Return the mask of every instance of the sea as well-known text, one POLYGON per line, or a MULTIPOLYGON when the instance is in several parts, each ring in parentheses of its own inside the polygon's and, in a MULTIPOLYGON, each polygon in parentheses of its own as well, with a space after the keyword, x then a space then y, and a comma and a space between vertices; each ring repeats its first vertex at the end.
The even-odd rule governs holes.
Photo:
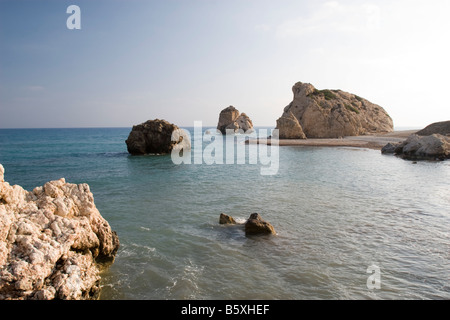
POLYGON ((186 128, 201 157, 199 161, 175 163, 172 155, 129 155, 125 142, 132 128, 72 128, 68 129, 0 129, 0 163, 5 167, 5 180, 30 190, 47 182, 63 177, 70 183, 88 183, 98 209, 119 237, 120 245, 114 264, 102 273, 100 300, 283 300, 450 299, 450 161, 408 161, 370 149, 341 147, 304 147, 285 146, 262 149, 257 145, 242 146, 242 142, 231 136, 224 137, 204 131, 196 137, 193 128, 186 128), (277 235, 245 236, 243 223, 255 211, 275 228, 277 235), (219 217, 222 212, 237 219, 238 225, 219 225, 219 217), (226 161, 208 161, 206 156, 221 155, 221 146, 223 158, 234 150, 235 154, 226 161), (270 164, 259 152, 255 163, 250 156, 261 150, 270 154, 270 164), (271 164, 275 171, 263 172, 271 164), (231 143, 213 144, 222 140, 231 143), (244 156, 236 150, 245 150, 244 156))

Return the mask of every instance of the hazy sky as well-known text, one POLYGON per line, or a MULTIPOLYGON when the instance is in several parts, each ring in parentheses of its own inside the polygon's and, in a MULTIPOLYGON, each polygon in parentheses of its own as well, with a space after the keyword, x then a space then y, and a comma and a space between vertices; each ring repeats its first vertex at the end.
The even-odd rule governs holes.
POLYGON ((205 126, 216 126, 220 111, 230 105, 248 114, 256 126, 273 126, 285 107, 292 99, 292 86, 298 81, 311 83, 318 89, 340 89, 356 94, 384 107, 398 127, 407 126, 422 127, 432 122, 450 120, 450 104, 446 94, 450 87, 450 0, 416 1, 375 1, 230 0, 86 1, 42 1, 0 0, 0 128, 29 127, 82 127, 129 126, 159 117, 181 126, 193 126, 194 121, 202 121, 205 126), (81 30, 70 30, 66 27, 67 7, 74 4, 81 8, 81 30))

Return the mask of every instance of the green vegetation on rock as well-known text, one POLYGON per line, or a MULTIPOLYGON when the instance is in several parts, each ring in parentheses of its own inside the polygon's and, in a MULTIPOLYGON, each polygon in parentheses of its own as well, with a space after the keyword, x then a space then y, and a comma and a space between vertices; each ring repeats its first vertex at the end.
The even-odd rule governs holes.
POLYGON ((346 109, 347 109, 358 114, 361 112, 356 108, 350 105, 347 104, 345 105, 346 109))
POLYGON ((307 96, 325 96, 323 97, 327 100, 330 100, 337 99, 337 97, 332 91, 327 89, 323 90, 319 90, 315 89, 314 92, 313 92, 307 96))

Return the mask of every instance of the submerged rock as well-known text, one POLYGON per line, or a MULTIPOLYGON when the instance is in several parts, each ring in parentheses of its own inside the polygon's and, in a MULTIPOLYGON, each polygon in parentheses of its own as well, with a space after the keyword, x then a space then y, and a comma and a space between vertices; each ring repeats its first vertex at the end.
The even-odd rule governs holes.
POLYGON ((67 184, 64 178, 46 183, 30 192, 17 185, 12 186, 3 180, 3 168, 0 164, 0 299, 87 299, 98 298, 100 291, 100 271, 114 261, 119 245, 118 236, 96 208, 93 196, 87 184, 67 184))
POLYGON ((157 119, 153 120, 149 120, 141 124, 133 126, 132 130, 129 135, 126 141, 128 152, 133 155, 156 154, 166 154, 171 152, 175 148, 180 149, 190 149, 190 142, 179 127, 164 120, 157 119))
POLYGON ((245 235, 266 234, 276 234, 275 230, 271 224, 263 220, 259 214, 257 213, 252 213, 249 218, 245 224, 245 235))
POLYGON ((217 128, 222 134, 226 134, 228 130, 232 130, 236 132, 241 129, 245 134, 245 132, 253 130, 253 124, 251 120, 245 113, 240 113, 234 106, 229 106, 221 111, 218 123, 217 128))
POLYGON ((223 213, 221 213, 219 219, 219 223, 222 224, 235 224, 237 223, 234 218, 230 216, 223 213))
MULTIPOLYGON (((292 119, 291 113, 297 120, 302 130, 307 138, 336 138, 346 136, 353 136, 377 133, 385 133, 393 131, 393 122, 391 118, 383 108, 364 99, 356 95, 339 90, 317 90, 312 84, 299 82, 292 87, 294 98, 289 105, 285 107, 283 115, 280 119, 292 119)), ((297 127, 295 123, 291 121, 284 121, 277 123, 277 127, 280 131, 280 138, 282 138, 281 132, 285 131, 290 132, 293 128, 297 127)))

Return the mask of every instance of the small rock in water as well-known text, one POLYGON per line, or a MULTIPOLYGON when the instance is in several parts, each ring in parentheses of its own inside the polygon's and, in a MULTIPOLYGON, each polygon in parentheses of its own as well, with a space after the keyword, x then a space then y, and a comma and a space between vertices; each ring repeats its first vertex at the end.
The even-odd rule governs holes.
POLYGON ((234 218, 230 216, 223 213, 220 214, 219 223, 222 224, 236 224, 236 222, 234 218))
MULTIPOLYGON (((263 220, 258 213, 253 213, 246 221, 244 225, 246 235, 269 234, 276 234, 273 226, 269 223, 263 220)), ((220 214, 219 223, 222 224, 243 224, 239 221, 237 221, 232 217, 223 213, 220 214)))
POLYGON ((252 213, 249 218, 245 224, 245 231, 246 235, 263 234, 276 234, 275 230, 271 224, 263 220, 259 214, 257 213, 252 213))

